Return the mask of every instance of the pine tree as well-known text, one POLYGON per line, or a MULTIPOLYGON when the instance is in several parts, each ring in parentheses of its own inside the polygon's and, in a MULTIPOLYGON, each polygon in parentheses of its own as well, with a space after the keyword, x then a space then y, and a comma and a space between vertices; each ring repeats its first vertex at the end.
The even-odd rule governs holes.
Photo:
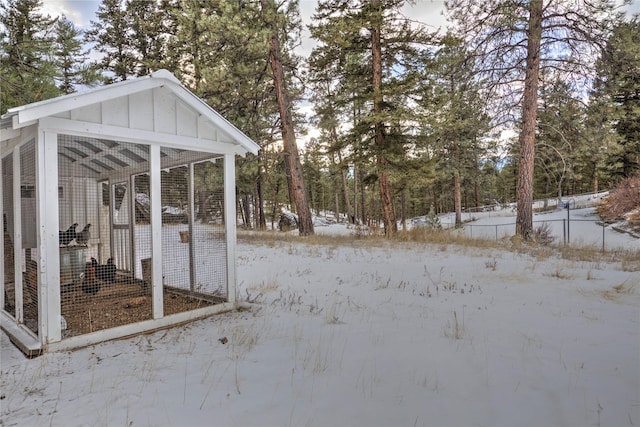
POLYGON ((496 121, 520 119, 519 160, 519 172, 517 200, 516 234, 527 240, 532 238, 533 227, 532 214, 535 148, 540 72, 547 68, 553 68, 572 78, 579 80, 593 75, 592 67, 599 47, 604 43, 613 23, 622 16, 615 12, 616 4, 615 0, 577 1, 557 0, 544 3, 540 0, 533 0, 526 2, 514 2, 510 0, 498 0, 489 2, 482 0, 449 0, 445 3, 460 36, 469 43, 478 67, 478 75, 487 82, 487 87, 490 92, 489 98, 495 102, 496 121), (515 113, 516 108, 520 110, 520 115, 515 113))
POLYGON ((159 4, 155 1, 141 0, 129 0, 126 5, 126 12, 131 23, 130 45, 132 52, 136 59, 135 74, 140 77, 162 68, 172 68, 164 65, 170 57, 168 50, 168 41, 170 28, 167 28, 167 22, 168 4, 159 4))
POLYGON ((273 0, 260 0, 263 17, 266 27, 270 30, 269 39, 269 61, 272 72, 276 99, 279 111, 281 132, 283 144, 286 170, 288 174, 290 194, 298 216, 298 226, 300 235, 314 235, 313 221, 307 198, 302 168, 297 146, 292 111, 292 100, 287 85, 282 57, 281 34, 279 20, 283 15, 278 12, 276 4, 273 0))
POLYGON ((41 0, 8 0, 0 4, 0 90, 1 114, 9 108, 58 96, 59 91, 55 83, 56 71, 51 53, 53 41, 53 30, 56 20, 39 12, 42 5, 41 0))
POLYGON ((101 78, 100 74, 92 67, 87 64, 88 56, 88 51, 84 50, 81 31, 75 27, 73 23, 63 16, 57 22, 55 28, 54 55, 56 68, 58 73, 59 87, 60 91, 65 94, 76 92, 76 85, 84 85, 91 86, 99 82, 101 78))
POLYGON ((107 74, 107 82, 122 81, 136 75, 136 67, 137 63, 131 41, 131 18, 126 11, 126 5, 124 0, 103 0, 96 14, 97 20, 91 22, 91 28, 85 32, 85 41, 94 44, 94 48, 102 54, 102 58, 98 60, 96 66, 107 74))
POLYGON ((397 231, 392 180, 397 171, 397 165, 406 160, 405 153, 411 142, 407 127, 414 116, 409 100, 415 90, 420 53, 427 39, 425 31, 419 28, 415 29, 399 11, 404 1, 382 0, 364 0, 336 1, 326 0, 318 3, 314 17, 315 24, 309 27, 313 38, 320 42, 311 54, 310 67, 316 81, 332 82, 340 114, 348 118, 352 124, 351 128, 343 131, 352 155, 358 163, 372 160, 375 168, 370 175, 378 185, 380 204, 386 235, 393 236, 397 231))
POLYGON ((601 110, 605 115, 606 122, 611 123, 618 137, 607 148, 607 168, 610 174, 618 179, 631 176, 640 168, 640 17, 636 16, 628 21, 619 23, 613 31, 606 44, 597 63, 598 74, 592 96, 601 101, 606 110, 601 110))
POLYGON ((446 34, 440 41, 430 66, 425 69, 425 92, 421 104, 425 111, 423 121, 428 133, 428 140, 432 141, 431 148, 438 153, 439 170, 449 179, 452 173, 455 219, 456 228, 461 226, 462 193, 461 186, 464 179, 478 172, 481 153, 480 141, 488 131, 489 125, 477 83, 473 78, 472 64, 468 59, 468 52, 463 41, 450 34, 446 34))

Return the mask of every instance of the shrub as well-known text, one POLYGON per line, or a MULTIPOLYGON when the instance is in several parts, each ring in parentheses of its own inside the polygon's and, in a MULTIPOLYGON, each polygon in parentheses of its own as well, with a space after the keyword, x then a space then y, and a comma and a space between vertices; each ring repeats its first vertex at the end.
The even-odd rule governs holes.
POLYGON ((555 240, 550 224, 545 222, 539 226, 534 229, 533 234, 534 241, 542 245, 546 246, 551 244, 555 240))
POLYGON ((635 175, 624 179, 617 184, 606 199, 602 202, 598 208, 598 214, 603 218, 609 220, 622 220, 625 214, 636 209, 640 209, 640 172, 635 175))

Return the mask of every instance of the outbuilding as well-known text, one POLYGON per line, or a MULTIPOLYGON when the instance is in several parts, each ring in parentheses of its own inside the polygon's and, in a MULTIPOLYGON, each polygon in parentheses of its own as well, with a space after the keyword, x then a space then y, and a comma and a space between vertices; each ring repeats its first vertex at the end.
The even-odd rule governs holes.
POLYGON ((236 238, 235 181, 235 156, 258 152, 259 146, 180 83, 169 71, 161 70, 150 75, 11 109, 0 120, 0 208, 3 218, 2 257, 0 267, 0 326, 20 349, 30 356, 49 351, 69 349, 171 326, 232 309, 236 306, 235 242, 236 238))

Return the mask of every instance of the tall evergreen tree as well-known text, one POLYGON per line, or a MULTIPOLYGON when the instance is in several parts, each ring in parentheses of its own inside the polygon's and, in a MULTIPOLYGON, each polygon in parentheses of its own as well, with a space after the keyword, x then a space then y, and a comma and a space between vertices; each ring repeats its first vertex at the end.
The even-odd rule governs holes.
POLYGON ((107 74, 107 82, 123 81, 132 76, 136 75, 136 60, 131 41, 131 17, 127 14, 125 0, 103 0, 96 14, 97 20, 91 22, 91 28, 85 32, 85 41, 94 44, 94 49, 102 54, 101 59, 97 61, 97 67, 107 74))
POLYGON ((168 23, 169 6, 166 2, 160 4, 155 1, 141 0, 133 1, 129 0, 126 5, 126 12, 131 23, 130 44, 133 55, 136 59, 135 72, 136 76, 143 76, 162 68, 172 68, 164 65, 170 57, 168 50, 168 41, 170 28, 167 27, 168 23))
POLYGON ((480 166, 479 159, 482 155, 480 151, 480 142, 488 131, 489 125, 480 95, 478 85, 473 76, 472 62, 467 60, 468 54, 463 41, 450 34, 446 34, 442 39, 432 61, 432 66, 426 68, 425 91, 421 104, 424 109, 424 125, 427 129, 428 140, 432 141, 431 148, 438 152, 440 170, 447 174, 452 173, 455 217, 455 227, 461 226, 462 191, 460 186, 465 177, 470 178, 472 173, 477 174, 480 166))
POLYGON ((593 75, 592 67, 599 47, 603 45, 612 26, 622 16, 616 13, 616 0, 581 0, 577 1, 559 0, 533 0, 526 2, 514 2, 510 0, 499 0, 488 2, 481 0, 447 0, 446 5, 459 33, 470 45, 477 61, 479 75, 486 80, 492 93, 491 99, 501 101, 501 114, 497 114, 498 118, 520 119, 519 175, 517 201, 516 234, 527 240, 533 237, 532 204, 533 200, 535 147, 540 71, 549 68, 560 70, 565 74, 579 80, 593 75))
POLYGON ((537 115, 538 119, 538 133, 536 139, 536 157, 534 187, 536 198, 560 197, 571 191, 569 183, 576 178, 576 172, 574 166, 578 160, 584 140, 582 134, 582 124, 584 117, 582 103, 575 99, 573 91, 568 83, 558 78, 555 73, 547 72, 542 77, 540 96, 541 100, 537 115))
POLYGON ((9 108, 58 96, 59 91, 55 83, 55 77, 56 73, 52 55, 53 35, 55 19, 41 13, 42 0, 8 0, 0 3, 0 88, 1 114, 9 108))
POLYGON ((615 141, 607 147, 608 169, 611 174, 618 178, 632 176, 640 167, 640 18, 636 16, 628 21, 622 22, 615 28, 610 36, 597 64, 598 74, 594 87, 593 97, 606 105, 604 112, 606 121, 611 124, 617 135, 615 141))
POLYGON ((61 92, 65 94, 76 92, 76 85, 84 85, 91 86, 97 83, 101 80, 100 74, 92 67, 87 63, 88 59, 88 52, 84 49, 81 31, 75 27, 76 26, 63 15, 57 22, 55 28, 54 55, 55 66, 57 70, 59 83, 58 86, 61 92))
MULTIPOLYGON (((279 110, 281 134, 283 143, 284 159, 289 180, 289 188, 298 217, 298 227, 301 235, 314 235, 313 221, 307 198, 302 168, 297 145, 292 110, 293 106, 285 75, 282 57, 281 30, 281 25, 278 21, 282 19, 283 15, 277 8, 274 0, 260 0, 264 21, 270 32, 269 37, 269 59, 275 90, 275 95, 279 110)), ((297 10, 297 2, 293 7, 297 10)))
POLYGON ((406 129, 414 114, 409 108, 410 95, 415 91, 420 52, 427 38, 423 29, 414 27, 401 13, 400 9, 405 1, 391 0, 361 0, 339 1, 326 0, 318 3, 314 17, 315 24, 310 27, 312 37, 320 41, 310 57, 310 66, 316 80, 322 80, 324 69, 324 81, 333 80, 336 87, 336 98, 346 111, 353 112, 351 128, 347 130, 353 154, 373 159, 375 163, 375 176, 378 186, 382 214, 386 235, 393 236, 397 231, 394 197, 391 180, 397 164, 405 160, 405 152, 410 143, 409 135, 406 129))

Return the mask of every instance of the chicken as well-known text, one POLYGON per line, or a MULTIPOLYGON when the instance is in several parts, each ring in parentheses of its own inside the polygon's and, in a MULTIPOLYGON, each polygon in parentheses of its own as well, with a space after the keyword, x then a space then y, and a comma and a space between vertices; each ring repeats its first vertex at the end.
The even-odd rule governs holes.
POLYGON ((90 230, 91 224, 87 224, 81 231, 77 233, 75 239, 77 244, 80 245, 84 245, 86 246, 90 238, 90 230))
POLYGON ((81 288, 83 292, 89 294, 94 295, 98 293, 100 289, 100 283, 96 276, 96 267, 97 261, 94 265, 95 258, 94 260, 93 257, 91 262, 87 262, 85 266, 85 271, 83 281, 81 288))
POLYGON ((78 225, 77 223, 73 223, 66 231, 59 231, 59 244, 62 246, 68 246, 70 242, 76 239, 76 228, 78 225))
POLYGON ((114 263, 113 258, 108 258, 106 265, 98 265, 96 260, 92 257, 92 263, 96 262, 94 265, 96 269, 96 274, 97 278, 106 282, 111 283, 115 283, 115 277, 117 268, 114 263))

